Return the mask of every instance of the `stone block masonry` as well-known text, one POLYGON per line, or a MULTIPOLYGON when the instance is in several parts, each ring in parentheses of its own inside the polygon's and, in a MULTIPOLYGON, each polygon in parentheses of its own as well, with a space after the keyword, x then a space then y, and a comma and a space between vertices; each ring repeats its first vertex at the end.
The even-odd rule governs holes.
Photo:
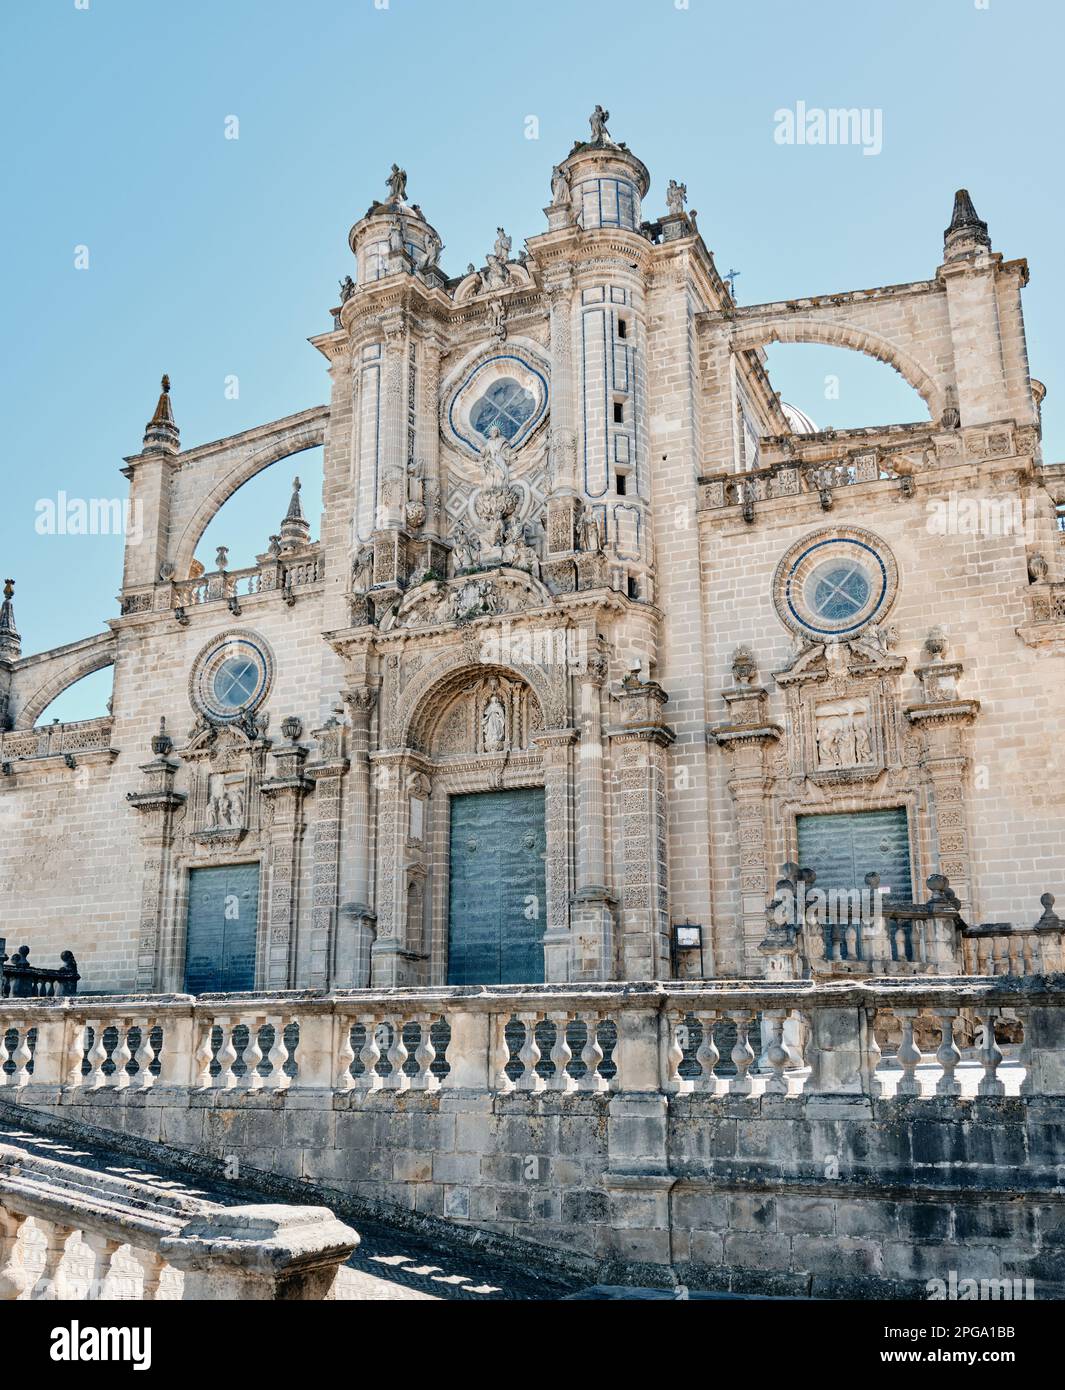
POLYGON ((1006 978, 821 985, 591 986, 581 990, 432 991, 41 1001, 3 1004, 5 1104, 157 1146, 284 1195, 311 1190, 322 1203, 561 1262, 598 1281, 826 1297, 925 1298, 930 1279, 1031 1279, 1040 1299, 1065 1296, 1065 1201, 1057 1184, 1065 1101, 1062 1076, 1065 979, 1006 978), (886 1067, 877 1042, 901 1019, 1007 1018, 1024 1033, 1017 1057, 1005 1059, 993 1037, 968 1059, 952 1055, 949 1030, 935 1060, 900 1048, 886 1067), (757 1014, 798 1019, 799 1057, 769 1050, 768 1075, 756 1075, 746 1031, 757 1014), (718 1025, 732 1025, 731 1066, 717 1055, 718 1025))

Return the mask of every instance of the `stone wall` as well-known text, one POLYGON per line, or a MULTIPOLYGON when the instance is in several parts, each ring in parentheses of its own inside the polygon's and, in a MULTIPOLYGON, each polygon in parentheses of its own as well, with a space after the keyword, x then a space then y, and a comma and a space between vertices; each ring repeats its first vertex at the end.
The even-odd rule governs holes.
POLYGON ((180 1159, 288 1198, 307 1189, 336 1210, 367 1213, 496 1245, 528 1244, 530 1257, 564 1262, 601 1281, 836 1297, 926 1297, 929 1279, 1033 1279, 1037 1297, 1065 1296, 1065 1243, 1059 1161, 1065 1099, 1060 981, 1046 979, 805 987, 771 991, 750 984, 723 992, 645 987, 538 996, 520 989, 495 997, 415 991, 401 1000, 375 995, 264 997, 248 1008, 237 999, 6 1004, 0 1012, 0 1030, 16 1030, 2 1101, 48 1118, 113 1133, 140 1151, 161 1145, 180 1159), (1003 1068, 994 1042, 962 1059, 949 1040, 958 1013, 990 1020, 1004 1009, 1024 1026, 1020 1057, 1003 1068), (765 1075, 751 1075, 755 1054, 746 1041, 750 1018, 783 1019, 785 1003, 796 1005, 798 1057, 769 1045, 765 1075), (907 1094, 920 1057, 904 1039, 919 1017, 943 1039, 927 1079, 907 1094), (686 1030, 715 1019, 735 1023, 731 1069, 686 1030), (872 1033, 889 1014, 903 1023, 904 1041, 886 1070, 872 1033), (602 1050, 582 1046, 572 1027, 594 1018, 602 1050), (63 1059, 77 1056, 79 1019, 89 1019, 84 1062, 65 1074, 63 1059), (249 1071, 240 1027, 258 1037, 261 1061, 249 1071), (19 1044, 31 1020, 38 1030, 31 1072, 19 1044), (451 1035, 426 1048, 424 1028, 446 1020, 451 1035), (288 1019, 287 1052, 260 1029, 283 1030, 288 1019), (156 1058, 142 1038, 157 1030, 156 1058))

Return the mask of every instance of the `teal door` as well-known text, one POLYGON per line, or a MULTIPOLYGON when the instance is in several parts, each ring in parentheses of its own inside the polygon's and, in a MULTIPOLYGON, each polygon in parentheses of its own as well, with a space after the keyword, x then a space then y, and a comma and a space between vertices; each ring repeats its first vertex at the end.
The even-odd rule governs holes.
POLYGON ((545 832, 543 788, 536 788, 455 796, 450 801, 450 845, 448 982, 452 984, 538 983, 544 981, 545 832))
MULTIPOLYGON (((889 889, 889 898, 912 902, 909 835, 905 807, 867 812, 800 816, 797 822, 798 856, 800 867, 813 869, 816 874, 816 888, 828 892, 835 890, 860 893, 865 887, 865 875, 873 871, 880 874, 880 888, 889 889)), ((826 949, 829 959, 846 956, 845 934, 839 930, 840 923, 825 923, 826 949)))
POLYGON ((185 991, 191 993, 251 991, 254 987, 259 881, 259 868, 256 863, 190 870, 186 952, 185 991))

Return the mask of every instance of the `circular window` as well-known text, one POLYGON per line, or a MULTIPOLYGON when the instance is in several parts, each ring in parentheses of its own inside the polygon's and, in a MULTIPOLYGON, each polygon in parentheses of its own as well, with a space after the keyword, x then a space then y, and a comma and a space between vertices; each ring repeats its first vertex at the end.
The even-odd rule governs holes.
POLYGON ((870 589, 869 577, 863 567, 857 562, 841 564, 831 560, 818 566, 811 574, 806 584, 806 595, 810 609, 820 617, 831 622, 837 622, 851 617, 862 609, 868 601, 870 589))
POLYGON ((443 393, 441 423, 444 434, 466 459, 478 459, 491 430, 496 427, 514 450, 522 449, 548 415, 548 368, 530 349, 508 342, 506 352, 493 351, 470 358, 451 378, 443 393))
POLYGON ((486 440, 492 427, 497 427, 508 442, 514 438, 522 427, 532 416, 536 408, 535 398, 515 380, 508 377, 495 383, 473 407, 470 417, 470 424, 486 440))
POLYGON ((897 584, 897 567, 888 547, 874 534, 855 528, 835 533, 816 533, 793 546, 777 566, 774 582, 774 599, 779 616, 789 628, 823 639, 849 637, 872 623, 881 621, 894 600, 897 584))
POLYGON ((252 633, 233 633, 221 639, 216 639, 201 651, 194 666, 190 683, 190 692, 194 707, 214 721, 235 721, 262 703, 268 691, 273 672, 273 658, 269 647, 261 637, 252 633))

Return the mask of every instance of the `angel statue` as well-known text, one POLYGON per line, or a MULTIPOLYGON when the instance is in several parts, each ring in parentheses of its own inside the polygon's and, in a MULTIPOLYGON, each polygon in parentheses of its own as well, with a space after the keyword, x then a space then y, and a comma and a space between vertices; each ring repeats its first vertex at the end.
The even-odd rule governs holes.
POLYGON ((687 198, 686 184, 677 182, 671 178, 668 185, 666 193, 667 206, 669 215, 675 216, 684 213, 687 198))
POLYGON ((406 198, 407 173, 394 162, 385 184, 389 190, 389 202, 401 202, 406 198))
POLYGON ((591 130, 591 144, 603 144, 609 142, 610 138, 606 124, 611 114, 598 104, 589 118, 591 130))

